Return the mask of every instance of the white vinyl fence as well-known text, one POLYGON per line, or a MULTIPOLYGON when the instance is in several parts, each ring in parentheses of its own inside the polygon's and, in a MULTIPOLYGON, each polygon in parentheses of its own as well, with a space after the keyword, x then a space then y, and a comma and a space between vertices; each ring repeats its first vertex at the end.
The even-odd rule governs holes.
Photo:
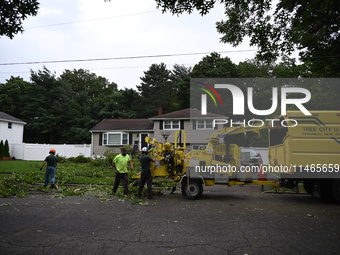
POLYGON ((12 143, 14 144, 9 144, 10 152, 11 157, 15 157, 16 159, 29 160, 39 160, 43 161, 48 154, 50 149, 55 149, 57 154, 67 158, 72 157, 76 157, 82 155, 85 157, 91 157, 91 144, 70 144, 72 145, 66 144, 39 144, 21 143, 16 144, 12 143))

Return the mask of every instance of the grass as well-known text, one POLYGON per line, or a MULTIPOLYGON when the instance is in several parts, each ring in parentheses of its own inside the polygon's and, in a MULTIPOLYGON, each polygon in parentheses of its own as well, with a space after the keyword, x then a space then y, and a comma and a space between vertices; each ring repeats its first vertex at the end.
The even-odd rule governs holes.
MULTIPOLYGON (((57 167, 56 182, 59 186, 58 191, 43 187, 45 175, 45 169, 40 171, 42 161, 33 161, 13 160, 11 161, 0 161, 0 197, 25 197, 31 193, 40 192, 58 198, 67 196, 93 194, 103 200, 107 200, 112 191, 112 186, 115 174, 110 165, 106 164, 99 164, 93 160, 86 163, 77 163, 66 161, 59 163, 57 167)), ((149 203, 136 199, 135 195, 137 192, 137 186, 132 184, 137 180, 130 178, 139 171, 129 172, 130 196, 123 196, 121 187, 118 189, 117 194, 121 201, 129 200, 136 204, 147 205, 149 203)), ((166 180, 160 179, 154 182, 165 189, 173 186, 173 182, 166 182, 166 180)), ((134 162, 135 169, 139 169, 139 162, 134 162)), ((163 190, 155 190, 154 193, 158 194, 163 192, 163 190)))
POLYGON ((36 161, 30 161, 14 160, 11 160, 7 161, 0 161, 0 173, 3 174, 21 173, 36 172, 36 173, 40 172, 39 170, 42 164, 42 162, 36 161))

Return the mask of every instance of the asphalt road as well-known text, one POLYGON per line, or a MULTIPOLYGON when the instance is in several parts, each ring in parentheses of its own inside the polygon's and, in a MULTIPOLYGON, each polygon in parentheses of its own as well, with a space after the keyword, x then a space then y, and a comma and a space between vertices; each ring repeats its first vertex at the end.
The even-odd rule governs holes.
POLYGON ((323 203, 306 194, 288 194, 260 193, 260 187, 237 187, 213 186, 205 190, 200 200, 185 200, 179 191, 172 195, 168 192, 149 201, 149 206, 134 205, 129 201, 122 201, 117 197, 111 196, 104 200, 94 196, 75 196, 59 199, 40 194, 23 198, 0 198, 0 255, 59 254, 185 254, 286 254, 340 254, 340 205, 323 203))

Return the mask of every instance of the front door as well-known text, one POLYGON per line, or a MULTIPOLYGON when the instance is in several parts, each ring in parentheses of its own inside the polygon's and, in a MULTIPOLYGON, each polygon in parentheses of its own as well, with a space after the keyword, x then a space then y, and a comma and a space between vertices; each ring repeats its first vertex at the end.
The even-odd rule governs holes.
POLYGON ((140 142, 141 146, 140 150, 144 147, 148 147, 148 145, 145 141, 145 137, 149 136, 149 134, 147 133, 143 133, 141 134, 140 135, 140 142))

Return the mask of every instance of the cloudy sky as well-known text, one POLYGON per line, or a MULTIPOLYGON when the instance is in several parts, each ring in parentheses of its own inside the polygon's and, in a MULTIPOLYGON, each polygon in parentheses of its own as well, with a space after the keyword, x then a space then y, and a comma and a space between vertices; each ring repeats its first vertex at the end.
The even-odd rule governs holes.
POLYGON ((215 22, 224 19, 224 6, 217 5, 208 15, 201 17, 197 12, 178 16, 174 16, 169 13, 162 14, 157 8, 154 0, 112 0, 108 2, 101 0, 40 0, 40 6, 37 16, 28 18, 24 22, 25 33, 16 35, 12 40, 6 37, 0 37, 0 83, 4 83, 12 76, 20 76, 29 82, 30 70, 36 71, 41 69, 45 66, 58 76, 66 69, 72 70, 82 68, 106 78, 111 82, 117 83, 119 88, 133 88, 141 82, 140 77, 144 77, 144 72, 148 70, 151 64, 164 62, 170 70, 174 64, 179 64, 192 67, 211 52, 220 52, 222 57, 228 56, 235 63, 253 58, 256 50, 246 42, 236 48, 219 42, 220 35, 216 31, 215 22))

